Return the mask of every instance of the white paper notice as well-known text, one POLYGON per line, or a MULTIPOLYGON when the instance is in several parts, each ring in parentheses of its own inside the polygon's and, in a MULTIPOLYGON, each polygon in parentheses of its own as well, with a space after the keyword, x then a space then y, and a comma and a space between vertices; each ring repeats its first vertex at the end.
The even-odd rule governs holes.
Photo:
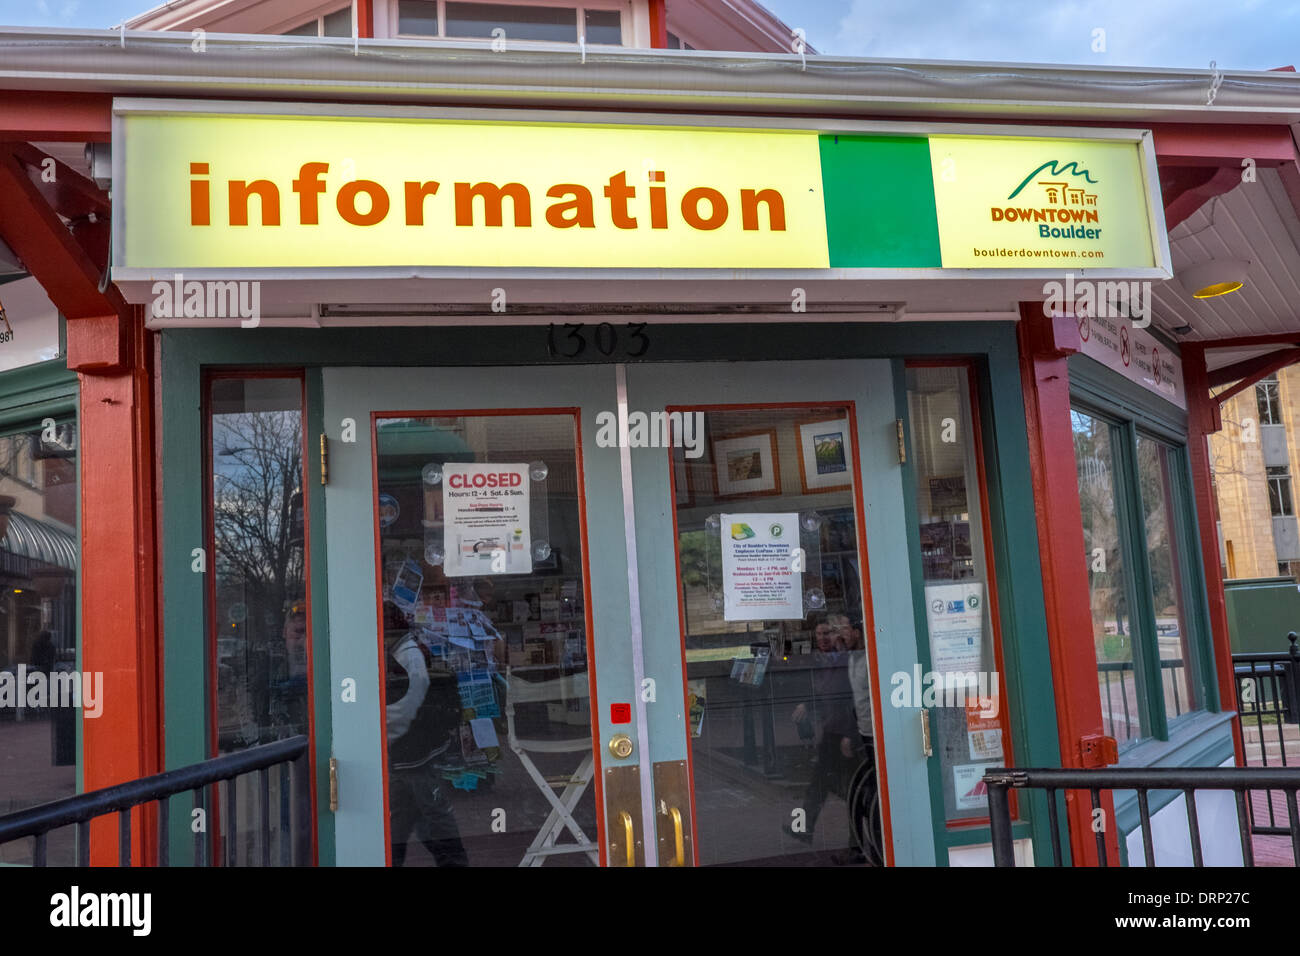
POLYGON ((984 782, 983 775, 988 768, 985 764, 956 765, 952 769, 954 781, 955 801, 955 809, 960 811, 980 809, 987 805, 987 786, 984 782))
POLYGON ((449 577, 476 575, 531 573, 529 466, 525 464, 445 463, 443 469, 445 574, 449 577))
POLYGON ((931 650, 931 669, 937 673, 967 672, 982 670, 983 583, 977 582, 925 586, 925 591, 931 650))
POLYGON ((724 620, 729 621, 772 620, 795 620, 803 618, 802 572, 794 570, 794 549, 799 546, 799 526, 797 513, 721 514, 722 568, 724 584, 724 620))

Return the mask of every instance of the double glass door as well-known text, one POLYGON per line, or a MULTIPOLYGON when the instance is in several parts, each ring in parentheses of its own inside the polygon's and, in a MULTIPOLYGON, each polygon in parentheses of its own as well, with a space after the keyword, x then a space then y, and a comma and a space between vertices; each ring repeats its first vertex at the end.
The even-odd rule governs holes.
MULTIPOLYGON (((547 865, 882 864, 893 859, 884 777, 886 740, 907 733, 882 700, 879 675, 892 670, 876 644, 892 622, 905 629, 903 654, 911 658, 910 603, 903 532, 894 393, 890 362, 831 361, 805 363, 324 370, 331 721, 329 748, 339 784, 334 839, 339 863, 411 865, 547 865)), ((891 752, 890 774, 924 778, 925 767, 891 752)))

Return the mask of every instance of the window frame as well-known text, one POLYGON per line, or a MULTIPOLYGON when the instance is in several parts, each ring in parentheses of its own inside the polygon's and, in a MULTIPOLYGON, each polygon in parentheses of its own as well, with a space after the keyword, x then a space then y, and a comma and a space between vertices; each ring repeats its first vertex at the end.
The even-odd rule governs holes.
MULTIPOLYGON (((509 4, 522 7, 550 7, 573 10, 575 18, 576 35, 585 40, 584 30, 587 11, 619 12, 621 40, 619 45, 587 43, 585 45, 606 48, 631 48, 633 35, 632 5, 626 0, 576 0, 569 2, 544 0, 509 4)), ((435 4, 438 30, 436 34, 413 34, 400 32, 400 0, 392 0, 388 5, 389 35, 392 39, 413 40, 437 40, 461 43, 494 43, 491 37, 448 36, 447 31, 446 0, 418 0, 435 4)), ((506 36, 509 44, 538 45, 554 45, 558 42, 567 45, 564 41, 548 41, 506 36)), ((504 0, 465 0, 465 2, 504 2, 504 0)))
POLYGON ((1258 416, 1260 425, 1283 425, 1281 410, 1280 382, 1276 375, 1262 379, 1256 383, 1255 390, 1258 416), (1267 408, 1267 422, 1265 418, 1265 408, 1267 408), (1271 394, 1268 386, 1272 386, 1271 394))
POLYGON ((1292 476, 1288 465, 1265 467, 1265 474, 1271 517, 1295 517, 1295 512, 1292 476), (1274 492, 1275 486, 1278 510, 1274 509, 1274 492), (1273 474, 1276 469, 1281 474, 1273 474))
POLYGON ((295 25, 276 30, 278 36, 299 36, 311 39, 312 34, 300 34, 291 32, 311 24, 315 25, 316 29, 315 38, 343 39, 350 37, 352 32, 351 28, 346 37, 329 37, 324 31, 324 22, 326 18, 347 9, 351 15, 352 29, 356 27, 356 10, 354 0, 350 0, 339 6, 330 8, 331 4, 324 4, 313 15, 299 21, 295 19, 295 25))
POLYGON ((1138 697, 1145 734, 1126 749, 1126 753, 1149 741, 1170 741, 1189 720, 1203 712, 1220 712, 1206 582, 1200 557, 1202 550, 1188 447, 1187 412, 1083 356, 1075 355, 1069 360, 1071 408, 1105 421, 1118 430, 1122 439, 1114 445, 1117 507, 1122 553, 1129 575, 1130 604, 1141 616, 1134 614, 1133 628, 1142 632, 1134 638, 1134 672, 1145 685, 1138 697), (1172 457, 1167 504, 1178 542, 1172 557, 1187 588, 1185 613, 1189 645, 1188 687, 1198 703, 1172 719, 1167 716, 1160 665, 1150 561, 1138 469, 1138 435, 1166 444, 1172 457))
MULTIPOLYGON (((317 804, 316 758, 316 716, 315 633, 312 597, 311 510, 307 497, 311 485, 310 430, 308 419, 310 404, 305 366, 271 366, 219 365, 199 369, 199 411, 201 426, 201 495, 203 542, 207 571, 203 576, 203 633, 204 701, 203 716, 206 723, 203 744, 208 760, 221 755, 219 744, 220 705, 218 681, 218 640, 222 622, 218 620, 215 519, 212 392, 215 383, 222 380, 279 379, 298 382, 301 422, 301 486, 303 493, 303 571, 306 630, 307 724, 310 807, 309 829, 311 866, 319 862, 319 814, 317 804)), ((210 816, 206 850, 209 860, 224 859, 222 814, 227 808, 219 801, 209 804, 210 816)))

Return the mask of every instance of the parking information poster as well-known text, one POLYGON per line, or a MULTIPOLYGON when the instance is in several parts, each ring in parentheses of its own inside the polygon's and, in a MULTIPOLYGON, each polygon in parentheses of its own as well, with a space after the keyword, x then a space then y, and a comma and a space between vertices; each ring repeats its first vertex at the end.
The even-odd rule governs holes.
POLYGON ((802 572, 795 570, 794 550, 799 546, 798 517, 796 513, 721 514, 722 564, 725 621, 775 620, 803 619, 802 572))
POLYGON ((970 582, 962 584, 927 585, 925 591, 931 648, 931 666, 933 671, 940 673, 979 671, 982 665, 983 583, 970 582))
POLYGON ((531 573, 529 466, 524 464, 447 463, 443 467, 445 574, 449 577, 477 575, 531 573))

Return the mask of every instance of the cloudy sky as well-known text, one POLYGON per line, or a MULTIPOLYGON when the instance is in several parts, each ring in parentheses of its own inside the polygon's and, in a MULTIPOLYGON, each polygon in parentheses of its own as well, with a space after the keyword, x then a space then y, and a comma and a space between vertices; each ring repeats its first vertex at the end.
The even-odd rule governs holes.
MULTIPOLYGON (((804 28, 810 43, 821 52, 856 56, 1073 63, 1173 67, 1207 67, 1212 59, 1220 68, 1267 69, 1300 62, 1300 0, 961 0, 766 0, 766 5, 792 26, 804 28)), ((157 4, 157 0, 0 0, 0 25, 102 28, 157 4)))

